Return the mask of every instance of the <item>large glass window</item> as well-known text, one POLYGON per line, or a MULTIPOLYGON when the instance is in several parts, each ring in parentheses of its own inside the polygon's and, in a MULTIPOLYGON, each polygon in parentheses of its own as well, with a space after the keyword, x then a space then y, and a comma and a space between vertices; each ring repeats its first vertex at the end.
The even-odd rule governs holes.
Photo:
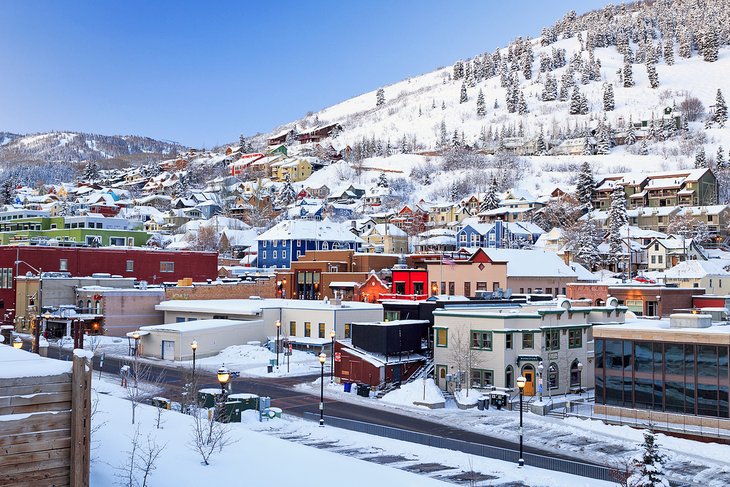
POLYGON ((550 390, 559 388, 559 370, 557 364, 551 363, 548 368, 548 386, 550 390))
POLYGON ((556 329, 548 329, 544 331, 545 341, 545 346, 546 350, 560 350, 560 330, 556 329))
POLYGON ((436 346, 439 347, 447 347, 448 345, 448 330, 444 328, 440 328, 436 330, 436 346))
POLYGON ((533 349, 534 347, 534 333, 524 332, 523 331, 522 338, 522 348, 525 349, 533 349))
POLYGON ((471 348, 478 349, 492 350, 492 332, 482 331, 471 331, 471 348))
POLYGON ((568 342, 569 348, 582 348, 582 329, 578 328, 574 329, 568 329, 568 342))

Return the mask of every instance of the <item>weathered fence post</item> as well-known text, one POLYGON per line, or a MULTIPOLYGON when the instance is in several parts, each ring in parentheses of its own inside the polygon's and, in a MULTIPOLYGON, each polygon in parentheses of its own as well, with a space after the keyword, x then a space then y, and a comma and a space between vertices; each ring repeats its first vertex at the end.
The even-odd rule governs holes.
POLYGON ((92 364, 91 358, 88 353, 82 350, 75 350, 73 355, 72 376, 71 440, 71 454, 70 473, 71 479, 70 486, 75 487, 88 487, 90 482, 89 477, 90 464, 91 404, 91 386, 92 364))

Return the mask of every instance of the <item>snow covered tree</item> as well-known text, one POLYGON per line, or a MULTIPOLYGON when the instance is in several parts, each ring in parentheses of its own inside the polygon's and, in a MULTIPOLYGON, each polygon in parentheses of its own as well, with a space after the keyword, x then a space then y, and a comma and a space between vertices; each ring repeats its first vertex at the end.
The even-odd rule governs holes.
POLYGON ((633 458, 636 470, 627 480, 627 487, 669 487, 670 484, 663 471, 663 466, 666 461, 666 456, 660 453, 653 432, 645 432, 642 446, 642 451, 633 458))
MULTIPOLYGON (((695 217, 689 211, 682 214, 677 214, 672 217, 668 223, 667 228, 667 233, 674 235, 678 235, 686 239, 691 239, 700 245, 711 238, 711 233, 705 222, 695 217)), ((707 202, 701 202, 702 205, 707 202)))
POLYGON ((581 221, 573 228, 575 237, 573 247, 576 260, 584 265, 591 271, 595 271, 601 263, 600 253, 598 247, 601 242, 600 232, 596 223, 593 219, 589 218, 581 221))
POLYGON ((679 39, 679 46, 678 53, 680 57, 685 58, 690 58, 692 55, 692 38, 690 33, 686 29, 679 39))
POLYGON ((569 114, 574 115, 581 114, 581 94, 577 85, 574 89, 569 109, 569 114))
POLYGON ((589 109, 587 97, 585 94, 581 94, 580 99, 580 114, 584 115, 588 113, 589 109))
POLYGON ((287 173, 285 176, 285 180, 283 185, 279 190, 277 199, 279 203, 282 207, 286 207, 296 200, 296 191, 293 186, 291 182, 290 175, 287 173))
POLYGON ((631 62, 629 60, 629 56, 625 54, 624 58, 623 77, 623 87, 628 88, 634 86, 632 66, 631 62))
POLYGON ((96 181, 99 177, 99 167, 95 160, 88 160, 84 170, 83 176, 84 180, 91 182, 96 181))
POLYGON ((613 87, 611 83, 605 85, 603 96, 603 101, 604 111, 608 112, 609 111, 613 111, 615 107, 615 101, 613 87))
POLYGON ((477 116, 482 117, 486 115, 486 106, 483 92, 480 88, 478 95, 476 105, 476 110, 477 116))
POLYGON ((544 138, 544 136, 542 128, 541 128, 536 141, 536 155, 541 156, 547 155, 547 147, 544 138))
POLYGON ((242 151, 243 151, 243 149, 246 145, 246 140, 243 134, 240 134, 239 139, 239 145, 242 151))
POLYGON ((546 77, 542 94, 542 101, 553 101, 557 99, 558 95, 558 91, 557 82, 555 78, 552 74, 548 73, 546 77))
POLYGON ((519 90, 518 101, 517 110, 520 115, 524 115, 528 113, 528 107, 522 91, 523 90, 519 90))
POLYGON ((595 191, 596 184, 589 163, 586 161, 582 163, 576 184, 576 198, 583 208, 590 209, 592 205, 592 198, 595 191))
POLYGON ((488 211, 499 207, 499 199, 497 195, 498 185, 495 175, 492 178, 482 201, 480 204, 479 211, 482 212, 488 211))
POLYGON ((454 64, 453 69, 453 79, 456 80, 460 79, 464 77, 464 65, 463 61, 459 60, 454 64))
POLYGON ((674 64, 674 58, 673 39, 670 37, 668 37, 665 42, 663 49, 663 53, 664 59, 666 64, 670 66, 674 64))
POLYGON ((718 170, 724 170, 728 168, 727 165, 728 167, 727 160, 726 162, 724 153, 722 145, 720 146, 717 151, 715 163, 718 170))
POLYGON ((610 140, 608 130, 605 125, 601 124, 598 131, 597 138, 597 148, 596 153, 600 155, 605 155, 609 154, 610 150, 610 140))
POLYGON ((637 139, 634 125, 633 124, 631 117, 630 116, 626 133, 625 144, 628 145, 632 145, 636 143, 637 139))
POLYGON ((728 118, 728 111, 726 103, 720 89, 718 89, 716 96, 713 121, 723 128, 728 118))
POLYGON ((696 154, 695 159, 695 168, 699 169, 700 168, 707 168, 707 162, 704 147, 700 147, 700 148, 696 154))
POLYGON ((648 78, 651 88, 656 89, 659 85, 659 80, 657 71, 654 62, 646 62, 646 66, 648 78))
POLYGON ((16 185, 12 179, 8 178, 3 181, 0 187, 0 204, 6 205, 13 203, 15 199, 16 185))
POLYGON ((385 104, 385 95, 384 90, 383 88, 379 88, 376 93, 376 107, 379 107, 385 104))
POLYGON ((719 41, 717 33, 712 27, 703 37, 702 51, 703 57, 706 62, 713 62, 717 61, 719 52, 719 41))
POLYGON ((648 147, 646 139, 643 139, 641 142, 639 152, 640 155, 648 155, 648 147))
POLYGON ((442 101, 442 105, 441 108, 442 110, 446 110, 446 108, 445 101, 442 101))
POLYGON ((459 103, 462 104, 468 101, 467 89, 465 83, 462 83, 462 84, 460 92, 460 98, 459 103))
POLYGON ((385 172, 381 172, 378 179, 377 184, 378 187, 387 188, 389 187, 389 182, 385 172))
POLYGON ((442 148, 446 148, 448 145, 448 133, 446 125, 445 120, 442 119, 440 126, 439 137, 439 146, 442 148))
POLYGON ((628 218, 627 214, 625 192, 623 186, 617 185, 612 192, 611 197, 611 201, 608 213, 609 233, 608 237, 609 249, 609 263, 617 266, 622 259, 623 249, 621 231, 622 227, 628 223, 628 218))
POLYGON ((585 137, 583 142, 583 146, 582 155, 586 155, 586 156, 590 155, 594 155, 593 148, 588 137, 585 137))

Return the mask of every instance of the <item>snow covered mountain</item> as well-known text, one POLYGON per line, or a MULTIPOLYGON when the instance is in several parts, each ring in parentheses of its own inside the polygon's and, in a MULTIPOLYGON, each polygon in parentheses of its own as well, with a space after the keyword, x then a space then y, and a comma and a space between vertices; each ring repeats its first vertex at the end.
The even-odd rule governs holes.
MULTIPOLYGON (((730 95, 730 0, 663 0, 606 7, 580 16, 570 12, 535 38, 519 37, 505 47, 488 50, 450 66, 365 93, 282 126, 251 141, 261 147, 269 136, 291 129, 303 133, 328 124, 339 123, 343 131, 319 144, 350 151, 347 162, 364 161, 364 167, 400 171, 404 177, 430 187, 415 193, 432 198, 479 190, 486 183, 484 177, 471 177, 468 171, 517 166, 516 172, 505 183, 520 182, 537 190, 573 182, 579 163, 588 159, 597 174, 629 170, 664 170, 692 166, 699 150, 706 152, 711 165, 721 147, 730 148, 728 128, 712 122, 718 91, 730 95), (403 158, 400 154, 445 155, 431 159, 436 165, 423 170, 428 161, 403 158), (625 143, 630 120, 636 127, 637 143, 625 143), (448 152, 460 149, 457 160, 449 162, 448 152), (608 148, 601 145, 601 130, 607 133, 608 148), (514 157, 506 161, 498 155, 502 152, 514 157), (668 126, 675 115, 679 126, 668 126), (455 182, 465 183, 454 191, 455 182)), ((352 178, 352 172, 333 164, 327 174, 315 174, 307 184, 339 178, 352 178)), ((372 174, 366 174, 365 182, 372 181, 372 174)))
POLYGON ((160 141, 146 137, 136 136, 112 136, 74 132, 53 132, 37 134, 23 135, 0 132, 0 163, 47 162, 63 162, 70 163, 91 160, 120 159, 129 162, 146 162, 163 158, 186 149, 177 143, 160 141))

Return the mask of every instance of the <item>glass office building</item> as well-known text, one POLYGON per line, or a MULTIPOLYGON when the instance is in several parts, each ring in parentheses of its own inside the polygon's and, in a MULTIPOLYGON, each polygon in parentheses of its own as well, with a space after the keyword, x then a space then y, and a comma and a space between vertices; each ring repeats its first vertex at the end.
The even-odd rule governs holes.
POLYGON ((728 365, 729 345, 694 343, 683 341, 664 341, 595 337, 595 403, 601 405, 723 418, 729 418, 728 395, 730 380, 728 365))

